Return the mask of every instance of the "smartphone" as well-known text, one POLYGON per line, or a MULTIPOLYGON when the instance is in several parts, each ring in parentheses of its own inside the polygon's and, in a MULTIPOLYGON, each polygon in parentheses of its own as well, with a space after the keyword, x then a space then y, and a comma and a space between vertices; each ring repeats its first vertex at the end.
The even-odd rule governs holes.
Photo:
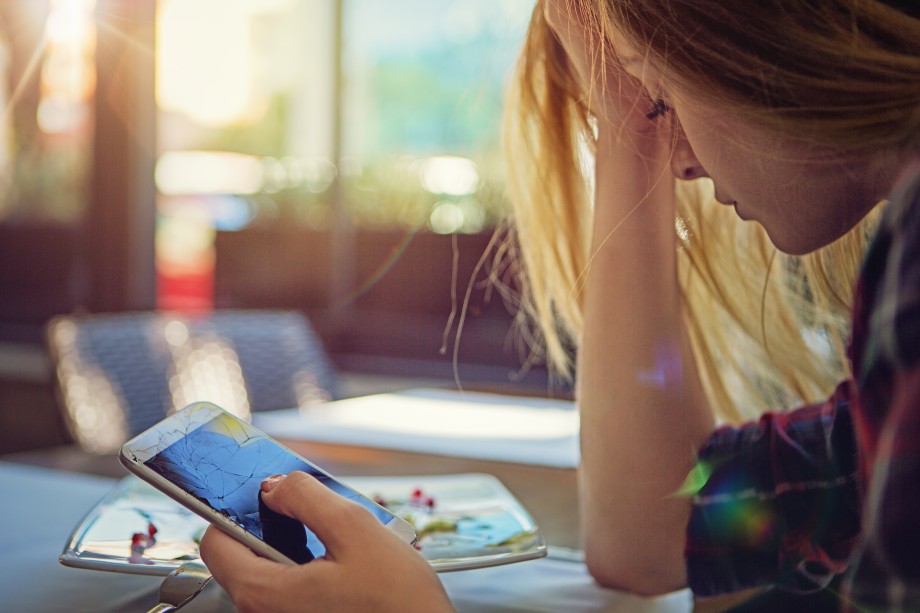
POLYGON ((283 563, 304 563, 325 554, 325 546, 309 528, 298 521, 275 512, 262 503, 260 484, 268 476, 299 470, 310 474, 335 492, 364 506, 384 525, 410 544, 415 544, 416 532, 412 525, 344 484, 241 419, 211 403, 199 402, 182 409, 124 444, 119 455, 120 461, 127 469, 249 547, 259 555, 283 563))

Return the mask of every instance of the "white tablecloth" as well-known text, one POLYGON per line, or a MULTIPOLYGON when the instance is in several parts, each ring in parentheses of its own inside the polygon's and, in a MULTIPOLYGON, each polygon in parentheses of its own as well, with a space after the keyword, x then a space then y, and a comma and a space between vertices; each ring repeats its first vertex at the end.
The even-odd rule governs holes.
POLYGON ((477 459, 501 461, 564 468, 576 468, 579 462, 579 415, 571 401, 435 389, 413 389, 405 391, 352 398, 302 410, 295 409, 254 413, 253 424, 274 437, 363 446, 477 459))
MULTIPOLYGON (((113 480, 0 462, 0 595, 0 610, 24 613, 71 612, 142 612, 156 604, 160 578, 111 573, 63 567, 57 561, 72 529, 82 517, 114 484, 113 480)), ((551 559, 544 559, 494 568, 443 574, 441 578, 457 609, 462 612, 503 612, 536 611, 576 613, 583 611, 681 613, 693 610, 689 592, 680 592, 658 599, 642 599, 597 588, 580 563, 551 559)), ((198 598, 182 610, 191 613, 234 611, 232 604, 217 584, 212 581, 198 598)))

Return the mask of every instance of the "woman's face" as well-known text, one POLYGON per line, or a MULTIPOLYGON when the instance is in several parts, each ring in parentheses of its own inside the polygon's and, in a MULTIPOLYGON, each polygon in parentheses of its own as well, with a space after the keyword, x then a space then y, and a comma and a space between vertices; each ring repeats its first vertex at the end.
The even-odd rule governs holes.
POLYGON ((711 177, 714 183, 717 201, 734 208, 740 218, 760 223, 776 246, 785 253, 800 254, 812 251, 837 239, 854 226, 884 197, 894 180, 876 160, 835 155, 825 150, 771 132, 684 95, 674 95, 673 100, 673 119, 678 135, 672 161, 672 170, 677 178, 711 177))
POLYGON ((854 226, 886 195, 896 178, 898 169, 875 158, 844 156, 775 133, 719 108, 692 93, 670 90, 664 87, 651 67, 627 59, 639 56, 628 49, 617 48, 625 70, 640 80, 654 99, 664 94, 671 109, 669 117, 661 117, 657 121, 671 121, 677 134, 671 167, 677 178, 690 179, 705 176, 713 179, 717 201, 732 207, 742 219, 761 223, 775 246, 786 253, 800 254, 812 251, 837 239, 854 226))

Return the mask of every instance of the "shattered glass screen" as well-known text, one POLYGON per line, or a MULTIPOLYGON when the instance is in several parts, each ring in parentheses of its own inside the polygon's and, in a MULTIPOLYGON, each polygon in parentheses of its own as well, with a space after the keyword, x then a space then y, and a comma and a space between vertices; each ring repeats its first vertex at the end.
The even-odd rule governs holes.
POLYGON ((308 464, 266 436, 229 414, 222 414, 192 431, 145 462, 146 466, 224 515, 258 538, 268 543, 289 557, 301 563, 325 554, 325 547, 313 532, 298 522, 273 513, 260 505, 260 484, 267 477, 296 470, 309 473, 334 491, 365 506, 383 523, 389 522, 394 516, 308 464), (305 536, 306 551, 300 556, 290 553, 291 547, 302 550, 305 536), (290 523, 296 526, 292 534, 290 523), (279 521, 285 526, 279 530, 279 521))

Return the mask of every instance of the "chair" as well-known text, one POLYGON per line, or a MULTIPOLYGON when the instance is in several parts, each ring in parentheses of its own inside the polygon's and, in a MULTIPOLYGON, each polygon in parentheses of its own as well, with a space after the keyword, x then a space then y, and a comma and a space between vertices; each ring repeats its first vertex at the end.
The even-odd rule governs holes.
POLYGON ((208 400, 248 420, 251 412, 305 406, 339 397, 336 371, 306 317, 294 311, 220 310, 200 316, 152 312, 57 316, 47 323, 46 333, 65 422, 74 440, 85 450, 95 453, 113 453, 128 439, 151 426, 171 412, 196 401, 208 400))

